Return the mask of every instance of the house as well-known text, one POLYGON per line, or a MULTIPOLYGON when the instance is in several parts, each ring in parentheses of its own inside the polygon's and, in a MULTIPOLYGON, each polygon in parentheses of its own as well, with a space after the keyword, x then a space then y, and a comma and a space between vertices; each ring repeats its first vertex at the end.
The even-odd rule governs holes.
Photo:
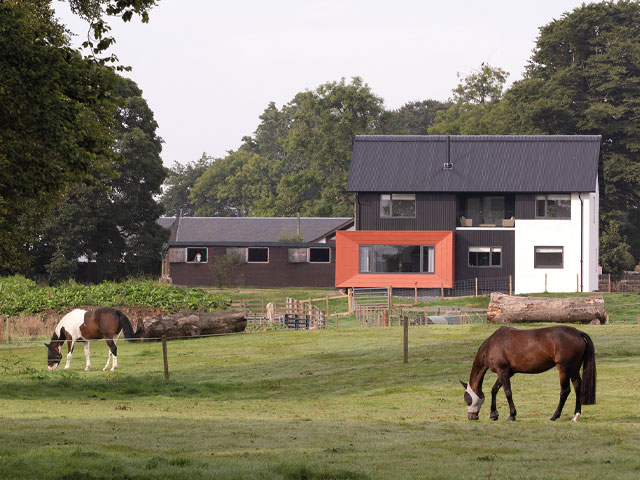
POLYGON ((592 291, 598 288, 598 224, 600 136, 380 136, 355 137, 347 190, 356 193, 355 231, 337 231, 337 250, 336 287, 454 288, 462 282, 510 278, 516 293, 551 291, 592 291))
POLYGON ((157 222, 171 231, 167 252, 168 275, 174 284, 194 286, 213 285, 217 284, 214 265, 223 255, 233 253, 240 262, 232 268, 236 284, 270 287, 333 287, 335 275, 335 233, 353 227, 353 218, 217 217, 162 217, 157 222))

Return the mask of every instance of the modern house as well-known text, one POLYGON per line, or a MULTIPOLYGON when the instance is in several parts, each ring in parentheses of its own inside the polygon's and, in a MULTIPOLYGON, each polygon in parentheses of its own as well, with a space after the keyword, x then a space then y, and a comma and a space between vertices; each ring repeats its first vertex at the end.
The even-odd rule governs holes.
POLYGON ((169 277, 174 284, 194 286, 217 285, 214 264, 227 254, 234 254, 239 263, 233 267, 236 284, 271 287, 333 287, 335 276, 335 237, 337 231, 353 228, 353 218, 217 217, 162 217, 157 222, 171 231, 166 256, 169 277))
POLYGON ((598 232, 600 136, 356 136, 347 190, 356 193, 355 231, 337 231, 336 287, 455 288, 457 282, 476 279, 511 278, 515 293, 550 291, 592 291, 598 288, 598 232))

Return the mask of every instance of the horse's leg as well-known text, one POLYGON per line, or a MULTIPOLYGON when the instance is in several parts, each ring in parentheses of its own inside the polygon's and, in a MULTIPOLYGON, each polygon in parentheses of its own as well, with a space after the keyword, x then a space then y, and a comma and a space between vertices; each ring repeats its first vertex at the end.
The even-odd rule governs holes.
POLYGON ((576 399, 576 404, 574 413, 574 417, 572 419, 573 422, 577 422, 578 419, 581 415, 581 385, 582 381, 579 373, 579 369, 574 372, 571 378, 574 388, 576 399))
POLYGON ((112 365, 111 369, 113 372, 117 366, 117 348, 115 343, 113 339, 107 339, 106 342, 109 347, 109 354, 107 362, 103 370, 107 371, 110 361, 112 361, 112 365))
POLYGON ((86 364, 85 371, 89 371, 91 366, 90 357, 90 342, 85 340, 84 345, 84 351, 86 362, 86 364))
POLYGON ((561 413, 568 396, 569 396, 571 390, 570 387, 570 375, 562 368, 559 365, 558 367, 560 378, 560 384, 561 388, 560 397, 559 403, 556 410, 550 420, 550 421, 554 421, 561 416, 561 413))
POLYGON ((67 340, 68 351, 66 359, 66 363, 64 369, 68 369, 70 367, 70 363, 75 343, 75 341, 73 340, 69 340, 68 342, 67 340))
POLYGON ((496 406, 496 400, 497 394, 502 385, 499 377, 493 386, 491 391, 492 397, 490 417, 491 420, 498 420, 499 416, 496 406))
POLYGON ((510 370, 499 370, 498 375, 499 381, 502 383, 504 392, 509 405, 510 411, 510 415, 506 421, 515 421, 517 413, 514 403, 512 399, 512 394, 510 382, 510 379, 513 374, 510 370))

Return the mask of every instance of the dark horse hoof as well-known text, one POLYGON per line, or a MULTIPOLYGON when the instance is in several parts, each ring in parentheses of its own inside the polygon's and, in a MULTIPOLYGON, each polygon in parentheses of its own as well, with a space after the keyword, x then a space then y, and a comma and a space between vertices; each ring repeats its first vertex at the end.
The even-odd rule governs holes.
POLYGON ((490 419, 494 421, 498 420, 499 419, 499 415, 497 411, 490 413, 490 419))
POLYGON ((509 416, 507 419, 508 422, 515 421, 516 419, 517 418, 513 416, 509 416))

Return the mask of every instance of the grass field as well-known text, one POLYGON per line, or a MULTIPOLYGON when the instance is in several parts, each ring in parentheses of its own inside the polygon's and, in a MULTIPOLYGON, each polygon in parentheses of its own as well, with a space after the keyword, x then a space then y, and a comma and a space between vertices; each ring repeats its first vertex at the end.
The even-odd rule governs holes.
MULTIPOLYGON (((558 402, 559 387, 556 369, 539 375, 517 375, 511 380, 519 421, 506 423, 508 408, 502 392, 498 395, 499 422, 489 422, 489 404, 482 409, 480 422, 468 422, 459 379, 467 380, 476 348, 497 327, 484 325, 410 327, 409 364, 402 365, 402 328, 353 328, 318 331, 281 331, 168 342, 170 380, 164 381, 160 343, 119 343, 119 371, 101 372, 107 353, 104 342, 92 344, 93 371, 85 373, 82 348, 76 349, 70 370, 46 371, 44 347, 0 347, 0 479, 271 479, 502 478, 547 479, 601 478, 634 479, 640 477, 640 326, 618 325, 583 327, 594 339, 598 365, 597 405, 583 407, 583 416, 577 424, 570 423, 575 397, 571 393, 562 417, 555 424, 548 421, 558 402)), ((485 394, 496 377, 490 373, 485 382, 485 394)))

